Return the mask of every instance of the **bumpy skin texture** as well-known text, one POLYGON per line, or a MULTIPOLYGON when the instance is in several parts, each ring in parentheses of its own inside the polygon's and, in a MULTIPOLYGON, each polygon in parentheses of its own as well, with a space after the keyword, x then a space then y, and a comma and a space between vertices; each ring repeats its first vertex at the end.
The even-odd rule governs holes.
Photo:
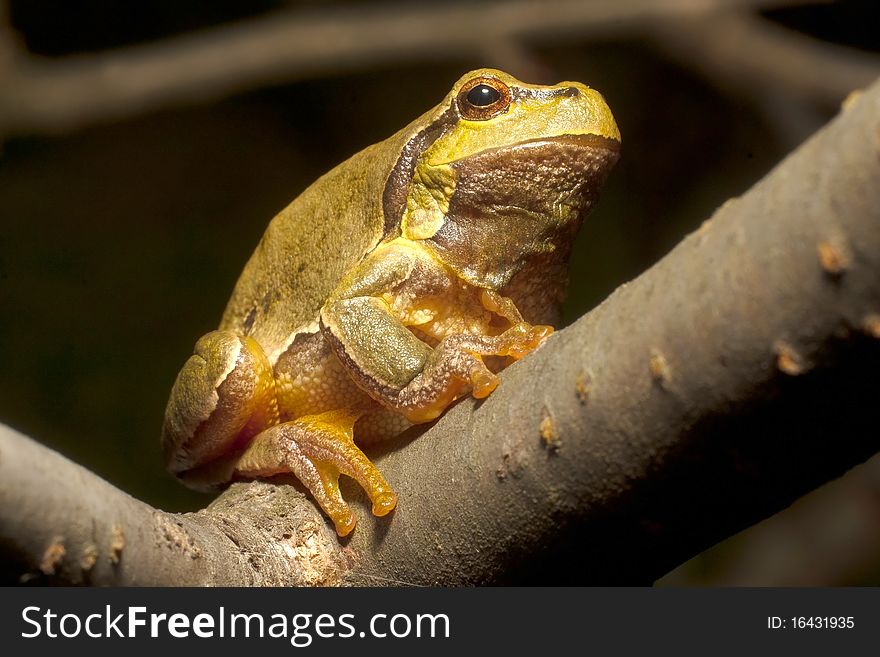
POLYGON ((355 517, 338 490, 340 473, 355 478, 370 496, 375 516, 388 514, 398 501, 389 484, 356 445, 396 434, 411 424, 433 420, 464 393, 485 398, 498 384, 497 370, 535 349, 550 332, 567 282, 566 267, 573 239, 618 154, 619 132, 600 94, 573 81, 547 87, 527 85, 499 71, 483 69, 465 75, 438 106, 389 139, 360 152, 318 180, 275 217, 239 279, 218 330, 202 337, 175 382, 167 407, 162 439, 169 469, 193 487, 211 487, 238 478, 290 472, 298 477, 344 536, 355 527, 355 517))

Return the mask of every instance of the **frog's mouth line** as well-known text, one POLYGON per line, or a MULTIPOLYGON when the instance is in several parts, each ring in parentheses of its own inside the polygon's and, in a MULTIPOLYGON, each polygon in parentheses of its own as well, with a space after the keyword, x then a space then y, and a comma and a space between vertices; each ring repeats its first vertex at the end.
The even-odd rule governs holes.
POLYGON ((620 141, 599 135, 587 133, 581 134, 567 133, 562 135, 541 137, 505 145, 488 148, 468 155, 460 160, 444 163, 454 166, 464 161, 519 151, 552 147, 557 147, 570 153, 587 152, 602 152, 616 159, 620 149, 620 141))
POLYGON ((601 149, 616 153, 620 151, 620 141, 599 135, 587 133, 583 134, 574 134, 570 133, 561 135, 548 137, 541 137, 516 143, 511 146, 501 147, 497 149, 488 149, 482 152, 489 152, 493 150, 503 150, 509 148, 530 147, 534 145, 553 143, 579 148, 601 149))

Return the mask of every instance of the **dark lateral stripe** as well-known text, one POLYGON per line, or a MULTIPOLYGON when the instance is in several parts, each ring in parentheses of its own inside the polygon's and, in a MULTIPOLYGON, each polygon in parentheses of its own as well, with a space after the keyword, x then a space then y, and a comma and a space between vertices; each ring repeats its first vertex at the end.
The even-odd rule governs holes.
POLYGON ((384 238, 396 230, 400 223, 405 207, 407 194, 409 189, 418 157, 437 140, 457 123, 458 118, 451 106, 435 121, 412 137, 406 144, 386 181, 383 193, 384 238))

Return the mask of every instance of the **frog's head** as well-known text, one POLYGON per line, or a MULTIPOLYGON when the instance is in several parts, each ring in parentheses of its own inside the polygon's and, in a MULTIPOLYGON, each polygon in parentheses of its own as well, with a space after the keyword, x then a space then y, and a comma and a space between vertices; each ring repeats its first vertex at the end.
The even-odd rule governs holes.
POLYGON ((528 85, 496 69, 479 69, 462 77, 441 104, 412 125, 409 139, 386 185, 384 200, 386 224, 395 223, 404 237, 421 241, 464 279, 478 286, 500 289, 537 254, 555 254, 566 259, 577 229, 596 200, 599 189, 619 155, 620 135, 611 112, 600 93, 578 82, 564 82, 550 86, 528 85))

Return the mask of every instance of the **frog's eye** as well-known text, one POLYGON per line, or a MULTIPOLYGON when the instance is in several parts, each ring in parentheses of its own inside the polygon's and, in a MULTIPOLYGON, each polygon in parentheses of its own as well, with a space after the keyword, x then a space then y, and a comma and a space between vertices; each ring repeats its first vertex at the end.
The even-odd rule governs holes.
POLYGON ((457 96, 458 109, 462 117, 469 120, 486 120, 505 112, 510 107, 511 95, 509 87, 495 77, 479 77, 470 80, 463 85, 457 96))

